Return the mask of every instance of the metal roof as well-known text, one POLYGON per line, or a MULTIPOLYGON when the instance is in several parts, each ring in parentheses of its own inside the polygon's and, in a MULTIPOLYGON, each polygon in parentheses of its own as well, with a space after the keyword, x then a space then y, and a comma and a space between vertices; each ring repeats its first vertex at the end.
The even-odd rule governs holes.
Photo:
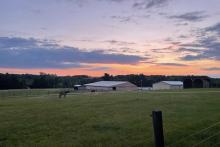
POLYGON ((161 81, 164 83, 171 85, 181 85, 179 86, 183 85, 183 82, 181 81, 161 81))
POLYGON ((88 86, 103 87, 111 87, 126 83, 128 82, 126 81, 98 81, 100 82, 96 82, 87 84, 84 85, 88 86))

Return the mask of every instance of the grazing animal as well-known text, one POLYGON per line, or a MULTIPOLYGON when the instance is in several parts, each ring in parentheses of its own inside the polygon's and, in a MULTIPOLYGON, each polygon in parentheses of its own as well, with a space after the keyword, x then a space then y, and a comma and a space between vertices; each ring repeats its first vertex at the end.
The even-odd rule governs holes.
POLYGON ((64 99, 69 92, 70 94, 70 91, 62 91, 60 92, 59 93, 59 98, 62 98, 63 95, 64 99))
POLYGON ((92 93, 95 93, 97 91, 95 90, 91 90, 92 93))

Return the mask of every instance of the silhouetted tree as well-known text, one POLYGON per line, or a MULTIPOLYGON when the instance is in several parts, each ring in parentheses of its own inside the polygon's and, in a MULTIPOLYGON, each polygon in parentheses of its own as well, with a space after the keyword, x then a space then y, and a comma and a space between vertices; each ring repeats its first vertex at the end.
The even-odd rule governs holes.
POLYGON ((112 80, 113 78, 113 76, 112 76, 107 73, 106 72, 102 78, 103 80, 108 81, 112 80))
MULTIPOLYGON (((0 72, 0 89, 14 89, 35 88, 73 88, 75 84, 79 84, 83 85, 84 84, 98 81, 103 80, 110 81, 108 80, 119 81, 128 81, 138 86, 148 87, 152 86, 152 84, 160 81, 169 80, 178 80, 183 81, 187 79, 198 79, 202 79, 207 81, 210 82, 211 87, 220 87, 220 79, 216 79, 210 78, 206 76, 171 76, 157 75, 147 76, 142 74, 136 75, 138 74, 122 75, 113 76, 107 73, 103 74, 105 75, 101 77, 90 77, 85 75, 71 76, 60 76, 43 73, 40 73, 40 75, 22 74, 21 75, 17 74, 1 74, 0 72)), ((199 83, 198 85, 202 85, 199 83)), ((200 87, 202 86, 198 86, 196 87, 200 87)), ((191 87, 190 85, 189 88, 191 87)))

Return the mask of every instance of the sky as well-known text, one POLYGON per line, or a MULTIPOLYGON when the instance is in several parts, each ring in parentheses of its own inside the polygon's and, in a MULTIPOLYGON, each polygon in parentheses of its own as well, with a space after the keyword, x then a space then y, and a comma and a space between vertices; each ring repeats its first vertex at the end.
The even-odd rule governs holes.
POLYGON ((220 0, 116 0, 0 0, 0 73, 22 73, 38 74, 41 72, 60 75, 82 75, 99 76, 107 73, 115 75, 130 74, 163 75, 206 75, 220 78, 220 0))

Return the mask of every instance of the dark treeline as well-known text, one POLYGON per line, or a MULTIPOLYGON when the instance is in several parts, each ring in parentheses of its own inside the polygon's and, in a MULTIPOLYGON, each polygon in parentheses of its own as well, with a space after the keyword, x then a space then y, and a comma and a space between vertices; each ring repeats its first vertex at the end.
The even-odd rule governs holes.
POLYGON ((107 74, 101 77, 90 77, 85 75, 73 76, 60 76, 42 73, 39 74, 41 75, 21 74, 11 74, 5 73, 7 74, 0 74, 0 89, 17 89, 38 88, 72 88, 77 84, 84 84, 98 81, 103 80, 128 81, 138 86, 148 87, 152 86, 152 84, 159 81, 168 80, 178 80, 183 81, 188 78, 201 78, 209 80, 210 84, 210 87, 220 87, 220 79, 216 79, 210 78, 206 76, 171 76, 155 75, 147 76, 142 74, 136 75, 133 74, 129 75, 120 75, 114 76, 107 74))

